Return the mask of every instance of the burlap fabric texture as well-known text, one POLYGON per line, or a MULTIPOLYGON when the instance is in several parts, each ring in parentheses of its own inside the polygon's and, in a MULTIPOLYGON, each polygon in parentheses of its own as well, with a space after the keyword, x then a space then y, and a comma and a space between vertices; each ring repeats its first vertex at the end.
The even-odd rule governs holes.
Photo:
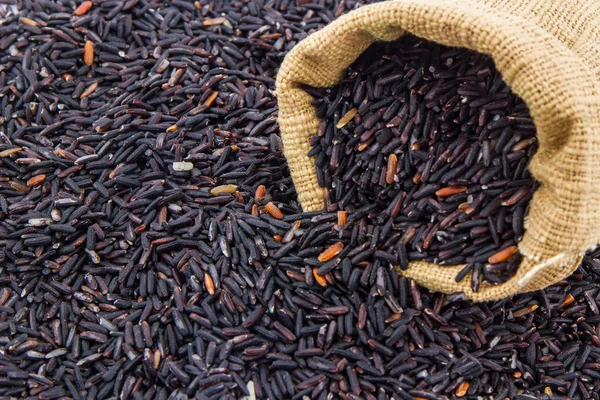
POLYGON ((300 86, 330 87, 338 83, 351 63, 373 42, 395 40, 407 32, 445 45, 463 47, 491 55, 504 79, 527 104, 536 125, 540 148, 530 163, 530 170, 541 184, 531 202, 530 212, 525 224, 526 232, 518 247, 524 257, 517 274, 506 283, 495 286, 484 283, 478 292, 472 293, 468 277, 458 284, 453 279, 462 266, 445 267, 423 262, 411 262, 408 270, 399 272, 431 290, 449 293, 463 290, 467 298, 477 301, 500 299, 516 293, 542 289, 568 276, 577 266, 586 250, 595 247, 600 236, 600 54, 600 0, 394 0, 362 7, 339 18, 301 42, 287 54, 277 77, 279 120, 285 152, 300 201, 305 212, 323 208, 323 189, 318 186, 314 163, 308 156, 309 138, 317 132, 319 122, 309 96, 300 86))

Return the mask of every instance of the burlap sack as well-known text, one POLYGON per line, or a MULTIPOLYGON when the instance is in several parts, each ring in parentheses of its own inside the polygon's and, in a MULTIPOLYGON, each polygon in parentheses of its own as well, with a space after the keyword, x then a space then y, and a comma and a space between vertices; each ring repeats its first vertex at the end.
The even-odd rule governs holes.
POLYGON ((373 42, 396 40, 406 31, 441 44, 469 48, 492 56, 504 79, 527 104, 537 128, 539 150, 530 163, 530 171, 542 183, 532 199, 529 216, 525 223, 526 232, 518 247, 524 257, 517 274, 506 283, 496 286, 484 284, 476 294, 471 291, 468 277, 458 284, 453 279, 462 266, 445 267, 423 262, 411 262, 408 270, 399 272, 431 290, 449 293, 463 290, 467 298, 477 301, 500 299, 516 293, 542 289, 568 276, 578 265, 584 252, 597 244, 600 237, 600 88, 598 80, 600 72, 600 0, 395 0, 362 7, 341 17, 299 43, 285 58, 277 78, 277 93, 279 105, 279 120, 285 152, 300 201, 305 212, 323 208, 323 189, 318 186, 314 162, 307 156, 310 137, 315 134, 319 123, 309 95, 301 88, 301 84, 322 87, 332 86, 340 81, 349 65, 373 42))

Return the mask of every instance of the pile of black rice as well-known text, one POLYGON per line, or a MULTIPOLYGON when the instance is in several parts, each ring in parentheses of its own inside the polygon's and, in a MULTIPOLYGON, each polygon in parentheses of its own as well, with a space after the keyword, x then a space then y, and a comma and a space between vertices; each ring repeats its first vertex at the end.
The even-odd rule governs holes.
POLYGON ((349 69, 342 83, 333 89, 306 89, 316 97, 317 115, 323 119, 318 134, 312 138, 310 155, 314 156, 320 186, 329 188, 327 201, 329 210, 339 209, 366 216, 366 222, 372 230, 373 241, 390 256, 390 260, 405 269, 409 260, 422 260, 442 265, 467 264, 455 279, 460 282, 470 271, 472 291, 478 291, 482 280, 500 285, 517 271, 521 258, 517 251, 517 244, 523 234, 523 222, 528 210, 528 204, 537 185, 527 169, 528 160, 537 148, 535 127, 524 103, 504 82, 490 57, 464 49, 450 48, 409 35, 397 41, 373 45, 349 69))
POLYGON ((274 77, 285 53, 300 40, 358 4, 354 1, 128 1, 3 1, 0 10, 0 362, 0 399, 56 399, 252 398, 439 399, 453 398, 536 399, 597 399, 600 388, 600 252, 588 254, 576 274, 546 290, 488 304, 473 304, 461 300, 461 294, 434 294, 397 275, 385 250, 370 245, 374 234, 354 211, 301 212, 282 152, 276 118, 274 77))

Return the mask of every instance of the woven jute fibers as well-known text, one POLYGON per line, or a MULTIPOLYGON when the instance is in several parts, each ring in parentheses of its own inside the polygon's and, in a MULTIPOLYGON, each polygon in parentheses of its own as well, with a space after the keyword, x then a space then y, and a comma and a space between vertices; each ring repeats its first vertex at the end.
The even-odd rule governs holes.
POLYGON ((461 266, 445 267, 423 262, 413 262, 402 274, 435 291, 449 292, 464 291, 468 298, 477 301, 500 299, 516 293, 541 289, 564 278, 575 269, 585 251, 595 246, 600 236, 600 102, 599 88, 600 58, 600 1, 593 0, 395 0, 362 7, 338 19, 299 43, 285 58, 277 78, 279 117, 285 152, 300 201, 305 212, 323 208, 323 189, 318 186, 313 160, 308 157, 309 138, 317 132, 319 122, 309 96, 301 86, 330 87, 340 81, 349 65, 373 42, 395 40, 406 32, 449 46, 465 47, 491 56, 504 79, 527 104, 537 128, 539 150, 530 163, 530 170, 541 185, 532 199, 530 212, 525 224, 526 232, 518 247, 524 258, 516 275, 506 283, 498 286, 483 284, 479 292, 473 294, 466 279, 458 285, 453 279, 461 266))

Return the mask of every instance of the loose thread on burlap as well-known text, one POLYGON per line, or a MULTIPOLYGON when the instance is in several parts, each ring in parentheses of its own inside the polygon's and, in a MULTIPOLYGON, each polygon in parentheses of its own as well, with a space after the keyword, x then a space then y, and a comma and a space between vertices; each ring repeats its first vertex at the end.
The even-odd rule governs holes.
POLYGON ((532 268, 516 282, 517 287, 522 287, 526 285, 530 281, 542 270, 552 265, 556 262, 562 259, 568 255, 565 253, 560 253, 557 255, 552 257, 545 261, 541 263, 537 264, 532 268))

